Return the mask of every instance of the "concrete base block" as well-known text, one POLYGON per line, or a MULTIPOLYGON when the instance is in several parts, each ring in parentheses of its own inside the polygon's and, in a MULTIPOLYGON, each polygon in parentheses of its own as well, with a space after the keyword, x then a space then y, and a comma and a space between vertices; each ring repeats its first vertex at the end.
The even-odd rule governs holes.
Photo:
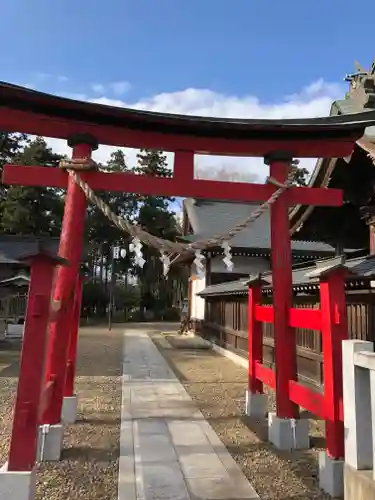
POLYGON ((341 497, 344 492, 344 479, 343 475, 344 467, 344 460, 335 460, 328 456, 324 450, 319 453, 319 485, 322 490, 327 493, 333 497, 341 497))
POLYGON ((14 471, 8 471, 6 463, 0 470, 0 500, 9 500, 13 499, 22 500, 34 500, 36 492, 36 473, 35 469, 32 471, 24 471, 20 472, 14 471))
POLYGON ((306 419, 285 419, 277 417, 276 413, 268 413, 268 440, 277 448, 281 450, 304 449, 308 449, 310 444, 309 433, 309 421, 306 419))
POLYGON ((61 416, 61 420, 63 424, 72 424, 76 422, 77 417, 78 399, 76 395, 71 396, 63 398, 62 412, 61 416))
POLYGON ((266 416, 267 412, 267 395, 263 394, 253 393, 247 389, 246 391, 245 410, 245 414, 251 418, 258 419, 262 419, 266 416))
POLYGON ((37 461, 59 461, 61 457, 61 453, 63 445, 63 433, 64 429, 62 424, 57 424, 55 425, 42 425, 39 427, 38 446, 37 457, 37 461))

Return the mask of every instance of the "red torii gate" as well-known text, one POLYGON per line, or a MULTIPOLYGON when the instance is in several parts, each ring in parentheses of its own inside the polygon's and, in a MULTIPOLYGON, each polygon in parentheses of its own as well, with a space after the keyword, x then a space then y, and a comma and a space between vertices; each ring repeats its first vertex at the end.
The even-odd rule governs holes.
MULTIPOLYGON (((301 120, 234 120, 161 114, 106 106, 60 98, 0 82, 0 130, 65 139, 73 149, 72 158, 88 160, 99 144, 137 148, 154 148, 174 152, 174 174, 172 178, 159 178, 123 173, 104 173, 93 170, 81 172, 82 178, 94 189, 139 193, 143 195, 166 195, 209 198, 237 201, 265 201, 276 191, 276 186, 233 182, 223 182, 194 179, 194 154, 207 154, 247 156, 262 156, 270 167, 270 175, 280 183, 285 183, 293 157, 344 157, 352 152, 355 141, 362 136, 365 127, 375 124, 375 113, 368 112, 355 115, 301 120)), ((67 188, 59 254, 69 264, 58 268, 53 300, 62 305, 50 326, 43 391, 48 392, 48 399, 44 397, 45 408, 40 423, 53 426, 59 424, 66 384, 69 346, 75 350, 76 315, 73 304, 78 279, 86 210, 86 197, 72 177, 65 170, 42 167, 5 165, 2 181, 7 184, 67 188)), ((290 380, 297 380, 294 331, 289 325, 289 312, 292 306, 291 255, 288 210, 291 205, 338 206, 342 204, 342 190, 314 188, 293 187, 284 192, 271 207, 271 243, 274 297, 275 350, 277 401, 277 416, 283 419, 298 418, 298 408, 288 397, 290 380), (282 360, 283 372, 278 372, 277 367, 282 360)), ((28 418, 28 414, 40 411, 28 397, 29 379, 26 372, 31 368, 24 360, 33 358, 45 348, 39 343, 25 343, 31 332, 27 321, 16 412, 20 412, 22 425, 14 426, 7 472, 18 471, 32 472, 35 462, 37 431, 34 420, 28 418), (23 433, 27 430, 32 437, 29 445, 20 452, 23 433)), ((37 309, 35 298, 31 293, 28 304, 28 317, 48 313, 37 309)), ((75 353, 70 352, 70 358, 75 357, 75 353)), ((72 372, 70 367, 70 388, 72 372)))

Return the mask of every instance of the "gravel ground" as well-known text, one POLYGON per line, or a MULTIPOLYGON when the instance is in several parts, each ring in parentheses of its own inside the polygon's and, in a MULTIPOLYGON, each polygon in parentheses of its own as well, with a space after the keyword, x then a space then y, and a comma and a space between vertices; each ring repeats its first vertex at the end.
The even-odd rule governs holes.
POLYGON ((18 380, 19 359, 20 349, 20 344, 16 343, 9 343, 4 341, 0 341, 0 413, 1 431, 2 437, 0 441, 0 466, 7 462, 9 447, 9 441, 11 430, 14 398, 18 380))
MULTIPOLYGON (((80 335, 78 362, 78 375, 75 388, 79 398, 79 412, 77 424, 66 427, 64 437, 64 449, 61 462, 39 464, 37 471, 37 500, 67 499, 72 500, 84 499, 97 500, 102 499, 117 500, 118 463, 120 426, 122 353, 123 328, 115 328, 110 332, 105 328, 81 328, 80 335)), ((3 435, 0 450, 2 463, 7 458, 8 439, 11 423, 12 400, 17 380, 17 350, 10 351, 0 348, 0 418, 3 435)))
MULTIPOLYGON (((311 420, 312 449, 304 451, 283 452, 276 449, 266 442, 267 436, 266 421, 259 423, 250 422, 244 415, 244 397, 247 380, 246 371, 228 359, 216 354, 213 350, 199 349, 183 349, 174 347, 164 338, 153 336, 154 342, 205 417, 209 422, 263 500, 309 500, 313 499, 327 500, 332 498, 328 495, 322 493, 318 486, 317 477, 318 472, 317 455, 324 442, 322 425, 311 420)), ((269 410, 274 409, 274 399, 270 391, 269 396, 269 410)))

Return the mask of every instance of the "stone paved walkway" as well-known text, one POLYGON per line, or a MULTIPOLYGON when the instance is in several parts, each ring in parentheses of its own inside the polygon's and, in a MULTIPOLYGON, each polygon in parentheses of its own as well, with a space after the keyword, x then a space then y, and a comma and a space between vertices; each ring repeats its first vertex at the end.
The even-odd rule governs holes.
POLYGON ((196 408, 191 399, 145 331, 128 329, 125 333, 123 370, 122 409, 118 500, 245 500, 260 498, 254 490, 211 427, 196 408))

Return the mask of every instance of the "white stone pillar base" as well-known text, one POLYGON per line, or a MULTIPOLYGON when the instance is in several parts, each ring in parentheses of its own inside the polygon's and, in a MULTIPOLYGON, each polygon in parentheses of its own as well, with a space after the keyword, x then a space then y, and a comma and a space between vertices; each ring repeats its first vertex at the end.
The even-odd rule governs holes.
POLYGON ((245 409, 245 413, 248 417, 256 419, 263 419, 267 414, 267 408, 268 400, 267 395, 263 394, 253 393, 248 389, 246 390, 245 409))
POLYGON ((309 419, 286 419, 277 417, 276 413, 268 413, 268 440, 277 448, 281 450, 304 449, 308 449, 310 445, 309 432, 309 419))
POLYGON ((357 340, 345 340, 342 342, 343 388, 344 422, 345 432, 345 462, 356 470, 368 470, 374 467, 372 435, 372 422, 371 397, 371 389, 369 371, 355 365, 354 360, 354 356, 360 352, 366 351, 370 353, 374 351, 374 345, 372 342, 357 340))
POLYGON ((335 460, 327 455, 326 451, 321 451, 319 454, 319 485, 322 490, 327 493, 333 497, 342 497, 344 493, 344 480, 343 476, 344 466, 344 460, 335 460))
POLYGON ((73 396, 63 398, 62 412, 61 417, 61 422, 64 424, 73 424, 76 422, 77 416, 78 400, 77 395, 73 395, 73 396))
POLYGON ((34 500, 36 492, 36 473, 35 469, 32 471, 8 471, 6 462, 6 464, 0 468, 0 500, 34 500))
POLYGON ((59 461, 61 457, 61 453, 63 446, 63 435, 64 429, 62 424, 57 424, 55 425, 43 425, 39 426, 38 444, 37 453, 37 461, 59 461))

